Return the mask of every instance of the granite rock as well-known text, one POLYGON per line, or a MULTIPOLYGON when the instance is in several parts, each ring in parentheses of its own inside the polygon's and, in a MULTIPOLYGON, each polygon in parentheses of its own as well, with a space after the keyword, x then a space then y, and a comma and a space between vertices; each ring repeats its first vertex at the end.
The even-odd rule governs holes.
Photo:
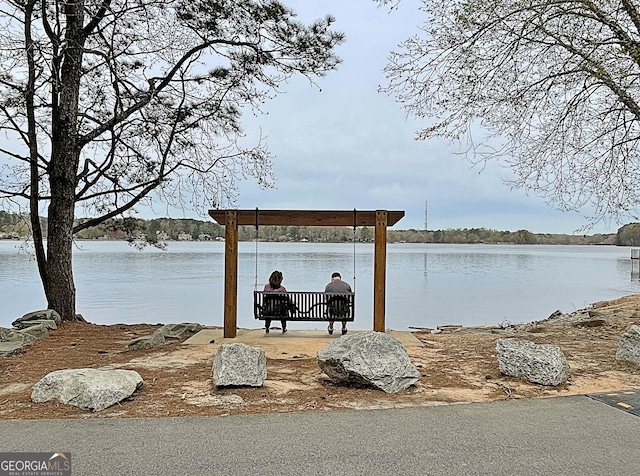
POLYGON ((41 403, 56 399, 65 404, 69 404, 86 410, 97 411, 103 410, 132 396, 143 384, 143 378, 134 370, 104 370, 84 368, 60 370, 49 373, 33 386, 31 398, 34 403, 41 403))
POLYGON ((619 343, 616 354, 616 360, 626 361, 634 364, 640 366, 640 326, 636 325, 632 325, 621 337, 619 343))
POLYGON ((317 352, 317 362, 322 371, 335 383, 372 386, 388 393, 395 393, 408 388, 419 380, 420 374, 411 361, 402 343, 392 336, 380 332, 370 331, 345 335, 333 341, 326 347, 317 352))
POLYGON ((238 386, 261 387, 266 379, 267 375, 266 362, 266 356, 264 350, 261 348, 240 343, 233 343, 229 344, 222 344, 219 348, 213 360, 212 375, 215 385, 219 387, 238 386))
POLYGON ((496 343, 496 354, 500 371, 506 375, 514 377, 522 377, 530 382, 550 386, 557 386, 567 381, 571 372, 568 362, 558 346, 546 344, 537 344, 527 340, 499 339, 496 343))

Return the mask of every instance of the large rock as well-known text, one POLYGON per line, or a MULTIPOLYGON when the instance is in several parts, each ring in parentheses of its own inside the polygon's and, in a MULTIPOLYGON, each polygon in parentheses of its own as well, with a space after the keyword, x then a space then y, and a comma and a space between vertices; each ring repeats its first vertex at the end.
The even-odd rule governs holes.
POLYGON ((546 344, 536 344, 530 341, 524 340, 500 339, 496 343, 496 354, 500 371, 505 375, 524 378, 530 382, 551 386, 556 386, 565 382, 569 378, 571 369, 564 355, 558 346, 546 344))
POLYGON ((163 335, 159 332, 155 332, 149 335, 140 337, 133 340, 129 342, 128 346, 129 350, 144 350, 149 349, 153 347, 161 345, 165 343, 165 339, 163 335))
POLYGON ((41 324, 35 324, 37 325, 32 325, 25 328, 17 332, 30 335, 38 339, 44 338, 49 336, 49 329, 45 325, 41 324))
POLYGON ((43 310, 31 312, 24 315, 13 322, 11 326, 18 327, 20 323, 25 321, 42 320, 55 320, 56 325, 60 325, 62 320, 60 315, 56 311, 51 309, 46 309, 48 310, 43 310))
POLYGON ((378 332, 371 331, 343 336, 333 341, 326 347, 317 352, 317 360, 320 367, 330 379, 337 383, 373 386, 389 393, 395 393, 406 389, 417 382, 420 377, 420 373, 413 365, 402 343, 392 336, 378 332))
POLYGON ((156 333, 160 333, 166 338, 175 338, 177 339, 190 337, 202 330, 203 326, 198 323, 181 323, 175 324, 167 324, 161 327, 154 332, 156 333))
POLYGON ((83 369, 71 369, 55 371, 50 373, 37 382, 33 388, 31 398, 34 403, 41 403, 56 399, 65 404, 69 404, 87 410, 100 411, 132 396, 143 384, 143 378, 134 370, 102 370, 85 368, 83 369))
POLYGON ((636 325, 632 325, 627 332, 626 332, 621 336, 616 354, 616 359, 633 363, 636 365, 640 366, 640 327, 636 325))
POLYGON ((15 326, 18 329, 23 330, 33 326, 41 325, 45 327, 50 330, 57 329, 57 325, 55 320, 43 319, 33 319, 35 320, 20 321, 16 321, 15 326))
POLYGON ((6 357, 17 353, 22 350, 23 346, 20 342, 12 341, 6 342, 0 342, 0 357, 6 357))
POLYGON ((37 337, 33 335, 14 329, 0 328, 0 342, 17 342, 23 345, 31 345, 37 341, 37 337))
POLYGON ((213 360, 212 373, 213 380, 217 387, 234 386, 240 386, 261 387, 266 379, 267 375, 266 364, 266 357, 264 349, 240 343, 232 343, 230 344, 222 344, 219 348, 213 360))

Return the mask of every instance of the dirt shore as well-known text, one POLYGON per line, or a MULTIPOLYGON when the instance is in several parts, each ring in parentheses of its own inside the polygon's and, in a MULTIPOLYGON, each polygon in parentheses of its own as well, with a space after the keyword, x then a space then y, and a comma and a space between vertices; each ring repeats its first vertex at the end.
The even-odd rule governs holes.
POLYGON ((410 358, 422 375, 421 380, 407 391, 392 395, 374 389, 345 387, 333 384, 319 368, 314 357, 317 341, 296 340, 295 351, 288 352, 284 344, 281 352, 267 355, 268 379, 262 388, 219 389, 212 383, 211 366, 218 344, 202 345, 183 345, 183 341, 171 341, 160 347, 142 351, 128 351, 127 344, 131 339, 152 333, 159 325, 97 325, 86 323, 64 323, 45 338, 16 355, 0 359, 0 419, 150 417, 348 410, 495 401, 509 399, 550 397, 640 388, 640 367, 614 360, 620 337, 632 324, 640 325, 640 294, 596 304, 570 314, 558 314, 537 322, 503 327, 461 328, 439 333, 419 331, 413 333, 422 345, 407 347, 410 358), (93 413, 55 402, 36 404, 30 400, 32 386, 48 373, 59 369, 84 367, 134 369, 145 379, 142 390, 132 399, 99 412, 93 413), (516 338, 561 346, 573 371, 568 382, 556 388, 537 385, 501 375, 495 356, 495 341, 500 338, 516 338))

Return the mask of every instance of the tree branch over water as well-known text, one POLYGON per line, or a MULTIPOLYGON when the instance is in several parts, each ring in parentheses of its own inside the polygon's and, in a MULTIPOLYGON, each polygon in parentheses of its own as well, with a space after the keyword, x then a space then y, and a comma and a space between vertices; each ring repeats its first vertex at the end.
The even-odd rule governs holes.
MULTIPOLYGON (((416 133, 419 140, 440 136, 468 145, 467 156, 473 162, 497 160, 514 170, 516 177, 509 185, 524 188, 542 197, 552 206, 564 210, 580 210, 586 218, 586 228, 602 220, 616 219, 618 223, 639 217, 640 193, 637 184, 640 178, 640 24, 636 0, 540 0, 455 0, 449 1, 423 0, 424 21, 421 35, 408 38, 391 56, 386 69, 388 84, 380 90, 393 96, 409 114, 423 120, 425 126, 416 133)), ((402 9, 402 1, 376 0, 380 4, 402 9)))

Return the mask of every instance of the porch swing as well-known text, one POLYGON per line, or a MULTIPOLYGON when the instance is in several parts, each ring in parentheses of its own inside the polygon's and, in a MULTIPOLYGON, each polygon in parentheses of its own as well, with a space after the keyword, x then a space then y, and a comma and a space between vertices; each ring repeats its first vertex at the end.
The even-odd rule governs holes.
MULTIPOLYGON (((354 214, 356 215, 355 222, 357 226, 374 226, 373 320, 373 330, 385 333, 385 282, 387 227, 395 225, 405 214, 403 210, 384 210, 358 210, 357 214, 345 210, 261 210, 259 215, 262 225, 303 226, 351 226, 354 214)), ((228 339, 237 337, 238 269, 238 226, 256 225, 256 211, 252 209, 216 209, 208 211, 210 217, 225 227, 224 298, 224 325, 223 336, 228 339)), ((310 303, 297 302, 302 317, 309 317, 313 315, 322 315, 316 320, 322 320, 326 318, 321 311, 323 305, 318 301, 312 301, 310 297, 310 303), (311 313, 311 306, 318 304, 311 313), (309 309, 308 315, 303 314, 309 309)), ((296 299, 295 292, 288 293, 296 299)))
POLYGON ((285 293, 277 291, 258 291, 258 268, 259 218, 259 211, 256 207, 255 214, 255 277, 253 294, 254 298, 254 319, 268 321, 277 320, 284 320, 293 322, 332 321, 342 321, 353 322, 355 318, 356 253, 356 210, 353 211, 353 292, 347 293, 333 293, 318 291, 289 291, 285 293))

